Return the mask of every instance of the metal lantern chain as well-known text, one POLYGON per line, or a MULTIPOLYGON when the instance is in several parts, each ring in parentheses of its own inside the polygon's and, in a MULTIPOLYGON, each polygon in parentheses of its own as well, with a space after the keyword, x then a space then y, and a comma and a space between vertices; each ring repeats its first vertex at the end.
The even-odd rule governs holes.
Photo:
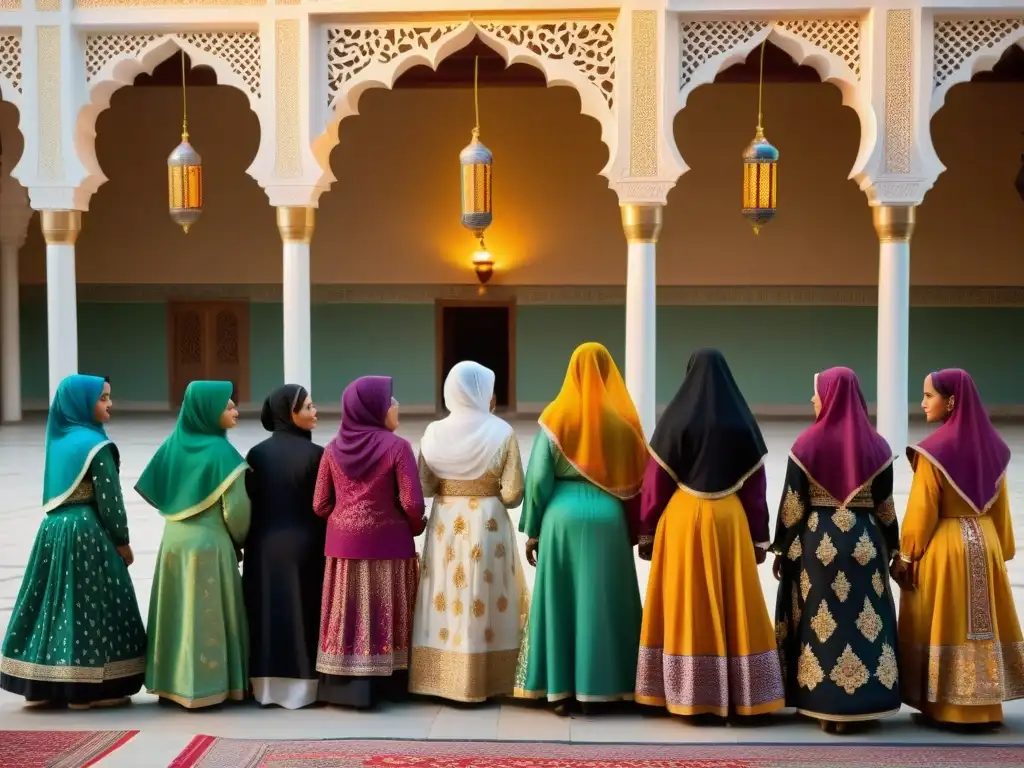
POLYGON ((492 172, 493 156, 490 150, 480 142, 479 95, 479 57, 474 62, 474 87, 475 125, 473 129, 471 142, 460 152, 461 180, 461 224, 476 236, 479 248, 473 258, 473 266, 482 285, 490 279, 493 271, 493 264, 484 241, 484 233, 493 221, 492 202, 492 172))
POLYGON ((202 177, 202 159, 189 142, 187 122, 187 100, 185 52, 181 50, 182 74, 183 119, 182 126, 182 141, 168 157, 169 210, 172 220, 179 225, 186 234, 201 215, 203 198, 202 177))
POLYGON ((767 37, 761 44, 758 99, 758 120, 755 136, 743 153, 744 176, 743 181, 743 215, 751 222, 755 234, 775 216, 777 200, 777 167, 779 156, 778 150, 768 142, 764 135, 762 119, 764 59, 767 37))

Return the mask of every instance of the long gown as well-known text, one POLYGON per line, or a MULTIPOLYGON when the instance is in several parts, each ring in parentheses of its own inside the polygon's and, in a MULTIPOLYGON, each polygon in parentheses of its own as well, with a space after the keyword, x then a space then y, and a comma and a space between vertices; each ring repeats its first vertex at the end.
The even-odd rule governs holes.
POLYGON ((298 708, 316 702, 318 689, 316 662, 325 561, 326 523, 313 512, 313 495, 323 447, 314 444, 307 435, 280 430, 248 452, 246 460, 250 467, 245 483, 252 507, 252 523, 247 537, 242 579, 250 636, 249 673, 255 698, 262 704, 276 704, 288 708, 298 708))
POLYGON ((859 488, 845 505, 812 480, 791 457, 788 464, 785 489, 777 519, 773 550, 784 559, 776 606, 776 633, 786 681, 786 705, 820 721, 848 722, 878 719, 896 713, 900 707, 900 672, 896 653, 898 645, 895 609, 887 566, 898 544, 898 524, 892 497, 893 473, 891 464, 859 488))
POLYGON ((903 529, 900 552, 913 560, 914 590, 901 590, 899 622, 899 655, 903 701, 937 721, 962 724, 1002 722, 1002 701, 1024 698, 1024 643, 1005 563, 1015 556, 1015 544, 1005 477, 997 498, 984 514, 979 515, 954 489, 932 462, 919 452, 903 529))
POLYGON ((250 523, 250 505, 243 478, 239 475, 213 504, 195 515, 179 520, 167 520, 159 549, 151 595, 148 626, 151 640, 147 654, 146 686, 150 693, 190 709, 211 706, 227 700, 244 700, 248 687, 248 631, 240 576, 238 568, 239 550, 246 537, 250 523))
POLYGON ((556 701, 573 697, 582 702, 633 700, 642 609, 631 542, 635 539, 639 495, 624 502, 589 482, 569 463, 542 429, 535 438, 526 475, 526 492, 519 530, 539 542, 533 600, 525 639, 520 653, 515 696, 556 701))
POLYGON ((637 702, 662 707, 676 715, 758 715, 782 709, 784 695, 773 628, 760 585, 751 530, 758 530, 758 539, 767 539, 768 520, 763 469, 758 469, 739 490, 719 498, 703 498, 679 487, 657 462, 652 459, 644 485, 643 529, 656 527, 653 555, 644 610, 637 680, 637 702))
POLYGON ((128 526, 118 473, 119 457, 113 444, 106 444, 96 453, 79 485, 62 505, 47 513, 40 525, 4 640, 0 665, 0 688, 25 697, 29 702, 81 705, 133 695, 141 689, 146 661, 146 636, 129 572, 115 547, 129 544, 128 526))
POLYGON ((478 702, 513 692, 522 631, 528 611, 529 599, 514 530, 507 510, 520 504, 524 492, 522 464, 517 439, 513 433, 497 451, 486 474, 476 480, 465 481, 437 478, 421 456, 418 467, 425 496, 435 497, 427 528, 413 626, 413 645, 410 666, 410 692, 464 702, 478 702))

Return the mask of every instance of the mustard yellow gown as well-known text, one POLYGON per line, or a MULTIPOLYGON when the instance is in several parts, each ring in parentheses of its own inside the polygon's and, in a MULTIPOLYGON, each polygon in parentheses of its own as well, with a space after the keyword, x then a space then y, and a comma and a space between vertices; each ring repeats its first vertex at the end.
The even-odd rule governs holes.
POLYGON ((1005 564, 1014 557, 1015 549, 1005 478, 996 500, 980 516, 956 491, 938 468, 919 453, 899 549, 912 563, 914 590, 902 590, 899 617, 899 660, 903 701, 935 721, 960 724, 1001 723, 1003 701, 1024 698, 1024 643, 1005 564))

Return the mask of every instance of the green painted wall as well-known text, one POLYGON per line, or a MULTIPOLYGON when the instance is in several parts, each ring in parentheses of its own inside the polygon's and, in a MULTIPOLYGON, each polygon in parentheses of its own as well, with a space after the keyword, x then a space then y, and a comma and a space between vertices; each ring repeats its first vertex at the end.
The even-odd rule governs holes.
MULTIPOLYGON (((671 306, 658 309, 658 402, 670 399, 682 378, 689 355, 699 345, 719 346, 726 354, 750 402, 761 405, 795 405, 809 401, 813 372, 838 363, 855 368, 870 399, 875 386, 875 309, 871 307, 792 307, 788 306, 698 307, 671 306)), ((335 404, 345 384, 360 375, 379 374, 396 377, 396 398, 408 404, 433 404, 435 390, 434 307, 428 304, 322 304, 313 306, 314 394, 320 403, 335 404)), ((1019 346, 1019 329, 1024 327, 1024 308, 918 308, 911 311, 910 401, 916 401, 924 375, 937 368, 959 365, 971 371, 986 401, 993 405, 1024 404, 1024 356, 1009 353, 1019 346)), ((165 403, 168 395, 167 307, 162 303, 83 303, 79 305, 80 368, 113 377, 118 399, 149 403, 165 403)), ((530 306, 517 310, 517 394, 520 403, 542 403, 554 396, 560 386, 569 355, 578 343, 590 340, 603 342, 622 365, 624 345, 624 308, 613 306, 530 306)), ((251 390, 255 400, 281 382, 283 366, 281 308, 279 303, 253 303, 250 310, 251 390)), ((32 404, 46 399, 46 315, 43 301, 23 301, 21 312, 23 397, 32 404)))

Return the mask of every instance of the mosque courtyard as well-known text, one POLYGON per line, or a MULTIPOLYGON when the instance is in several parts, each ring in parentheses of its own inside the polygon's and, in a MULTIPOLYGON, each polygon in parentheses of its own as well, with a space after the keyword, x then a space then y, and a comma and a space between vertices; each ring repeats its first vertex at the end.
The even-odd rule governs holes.
MULTIPOLYGON (((461 739, 642 743, 704 742, 741 743, 823 743, 844 739, 882 743, 962 743, 965 737, 926 729, 915 723, 908 709, 857 736, 839 737, 822 734, 814 722, 785 711, 756 726, 696 727, 675 719, 633 712, 562 718, 534 706, 512 702, 494 702, 478 707, 449 706, 433 701, 416 701, 364 713, 331 707, 317 707, 296 711, 263 708, 251 703, 195 712, 159 707, 154 696, 137 694, 130 708, 82 712, 25 710, 20 699, 0 690, 0 722, 3 729, 60 730, 93 729, 139 729, 139 735, 97 765, 103 768, 146 768, 167 765, 197 733, 238 738, 282 739, 359 738, 461 739)), ((0 633, 7 626, 41 515, 39 501, 43 463, 43 419, 35 415, 24 422, 0 427, 0 618, 0 633)), ((107 431, 120 449, 135 564, 130 568, 144 618, 147 612, 153 571, 163 525, 162 519, 130 489, 165 435, 173 428, 173 417, 116 414, 107 431)), ((797 421, 766 421, 761 424, 769 449, 766 467, 772 524, 784 477, 787 450, 804 423, 797 421)), ((998 424, 1014 455, 1008 473, 1015 532, 1024 538, 1024 424, 998 424)), ((1024 703, 1004 704, 1006 726, 996 733, 969 737, 972 743, 1024 744, 1024 703)), ((257 420, 247 416, 230 437, 242 453, 266 436, 257 420)), ((908 463, 901 458, 896 465, 896 506, 901 515, 905 507, 911 479, 908 463)), ((1018 610, 1024 609, 1024 557, 1007 564, 1018 610)), ((513 422, 522 443, 524 465, 537 428, 534 419, 513 422)), ((428 419, 406 416, 399 431, 416 446, 428 419)), ((775 585, 768 562, 760 570, 768 610, 775 608, 775 585)), ((324 415, 314 439, 324 444, 332 437, 338 419, 333 415, 324 415)), ((637 559, 637 570, 641 591, 646 587, 648 564, 637 559)), ((911 440, 921 439, 927 429, 922 423, 911 424, 911 440)), ((532 586, 533 569, 526 567, 527 577, 532 586)), ((517 523, 519 509, 510 512, 517 523)))

